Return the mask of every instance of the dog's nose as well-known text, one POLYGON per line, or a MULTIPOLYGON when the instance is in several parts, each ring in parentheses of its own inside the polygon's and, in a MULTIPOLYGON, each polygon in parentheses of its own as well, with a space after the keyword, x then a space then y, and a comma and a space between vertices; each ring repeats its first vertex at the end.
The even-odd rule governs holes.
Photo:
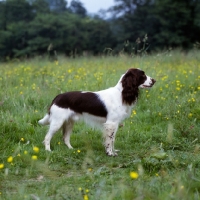
POLYGON ((155 82, 157 81, 155 79, 151 79, 153 85, 155 82))

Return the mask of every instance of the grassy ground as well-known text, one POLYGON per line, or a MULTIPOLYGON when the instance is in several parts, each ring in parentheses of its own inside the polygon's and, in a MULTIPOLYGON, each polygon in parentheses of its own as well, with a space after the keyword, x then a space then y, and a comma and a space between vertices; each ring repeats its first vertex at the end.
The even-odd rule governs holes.
POLYGON ((129 58, 125 56, 105 58, 91 58, 69 59, 59 58, 59 62, 51 63, 41 58, 22 62, 0 63, 0 193, 0 199, 10 200, 27 199, 41 200, 52 199, 102 200, 161 199, 200 199, 200 109, 200 61, 199 52, 191 52, 187 54, 173 52, 169 54, 163 54, 140 58, 129 58), (74 128, 71 138, 71 143, 74 149, 70 150, 63 144, 61 132, 52 139, 52 153, 46 152, 42 143, 48 127, 42 127, 36 122, 43 117, 52 99, 58 93, 71 90, 89 90, 94 91, 114 86, 119 79, 121 74, 131 67, 141 68, 150 76, 158 80, 152 90, 142 90, 138 104, 134 109, 130 118, 123 122, 123 126, 119 128, 115 142, 116 149, 120 149, 118 157, 107 157, 104 151, 101 133, 83 124, 77 124, 74 128))

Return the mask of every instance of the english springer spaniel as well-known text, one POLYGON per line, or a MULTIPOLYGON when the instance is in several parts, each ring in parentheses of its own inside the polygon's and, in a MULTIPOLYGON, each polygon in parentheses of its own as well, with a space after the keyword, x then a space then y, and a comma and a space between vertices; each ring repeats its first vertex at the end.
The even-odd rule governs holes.
POLYGON ((116 151, 114 147, 115 136, 119 125, 123 120, 131 115, 131 111, 133 107, 137 100, 139 93, 139 88, 149 88, 153 86, 156 81, 152 78, 146 75, 143 70, 132 68, 122 75, 116 86, 103 90, 95 92, 90 92, 72 91, 57 95, 53 100, 49 108, 48 114, 45 115, 43 119, 39 120, 39 124, 44 125, 50 125, 49 129, 45 137, 44 141, 45 149, 51 152, 50 146, 50 142, 54 134, 62 127, 63 133, 63 138, 66 145, 71 149, 72 147, 70 143, 70 135, 72 131, 73 126, 75 121, 81 120, 94 127, 98 127, 102 130, 104 138, 104 143, 106 154, 110 156, 115 156, 117 155, 116 151))

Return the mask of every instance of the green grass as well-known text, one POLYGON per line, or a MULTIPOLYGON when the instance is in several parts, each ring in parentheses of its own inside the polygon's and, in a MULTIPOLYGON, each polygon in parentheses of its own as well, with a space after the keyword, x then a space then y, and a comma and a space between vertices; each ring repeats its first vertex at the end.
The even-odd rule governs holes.
POLYGON ((200 143, 200 61, 199 52, 192 52, 185 54, 178 52, 171 52, 171 54, 163 54, 138 58, 131 58, 126 56, 102 58, 83 58, 75 59, 59 58, 59 62, 51 63, 41 58, 22 62, 18 61, 0 64, 0 182, 0 199, 10 200, 25 199, 73 199, 105 200, 160 199, 186 199, 200 199, 200 143), (142 90, 137 104, 130 118, 124 121, 117 133, 115 147, 120 150, 118 157, 106 157, 102 143, 102 136, 100 132, 92 129, 84 124, 76 124, 71 137, 71 143, 74 149, 70 150, 63 144, 61 132, 57 133, 52 140, 51 146, 53 151, 49 153, 45 151, 42 142, 48 128, 38 125, 37 121, 43 117, 52 99, 59 93, 72 90, 89 90, 94 91, 104 89, 115 85, 119 79, 121 74, 131 67, 141 68, 150 76, 158 80, 152 90, 142 90), (135 179, 130 177, 130 172, 136 172, 139 176, 135 179), (40 152, 34 152, 33 147, 38 147, 40 152), (7 160, 11 155, 14 160, 7 160), (32 159, 35 154, 38 160, 32 159))

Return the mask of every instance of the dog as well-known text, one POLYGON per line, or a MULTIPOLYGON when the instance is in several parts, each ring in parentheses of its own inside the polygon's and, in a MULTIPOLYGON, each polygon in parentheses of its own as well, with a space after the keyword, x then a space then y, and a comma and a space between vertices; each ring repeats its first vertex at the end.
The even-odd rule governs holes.
POLYGON ((133 107, 136 103, 138 98, 140 88, 151 88, 155 84, 156 80, 146 75, 143 70, 132 68, 127 70, 127 72, 121 76, 116 86, 103 90, 94 92, 80 91, 73 91, 60 94, 55 97, 52 102, 49 108, 48 112, 43 119, 39 120, 39 124, 44 125, 49 125, 49 129, 47 133, 43 142, 46 150, 51 151, 50 146, 50 142, 53 136, 58 130, 62 128, 64 141, 68 148, 72 149, 70 142, 70 137, 74 123, 80 120, 82 120, 93 127, 96 127, 101 129, 103 133, 105 150, 108 156, 116 156, 118 151, 114 149, 115 136, 119 125, 123 120, 131 115, 131 111, 133 107))

